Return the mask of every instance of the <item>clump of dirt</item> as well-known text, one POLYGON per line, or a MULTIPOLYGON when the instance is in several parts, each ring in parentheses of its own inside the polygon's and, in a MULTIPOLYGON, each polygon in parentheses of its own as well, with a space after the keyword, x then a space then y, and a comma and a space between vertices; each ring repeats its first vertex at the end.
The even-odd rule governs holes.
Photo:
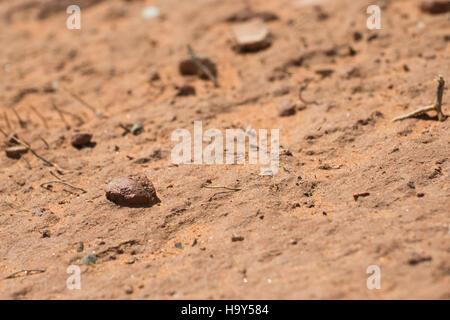
MULTIPOLYGON (((394 123, 393 119, 436 101, 436 76, 446 79, 441 111, 448 116, 450 70, 448 10, 436 10, 420 1, 381 1, 381 30, 367 30, 367 1, 295 0, 207 1, 90 1, 18 0, 0 2, 0 78, 0 126, 5 137, 0 150, 0 299, 116 299, 121 298, 170 299, 427 298, 449 299, 450 188, 449 119, 436 116, 434 109, 394 123), (201 121, 203 131, 216 128, 225 136, 225 129, 279 129, 279 170, 275 175, 261 175, 259 164, 177 164, 172 161, 173 133, 185 128, 194 139, 194 121, 201 121), (137 173, 149 179, 159 200, 151 205, 119 205, 107 199, 104 188, 112 180, 137 173), (81 30, 66 29, 66 6, 76 4, 81 7, 81 30), (81 290, 69 290, 66 285, 69 265, 81 267, 81 290), (368 267, 375 265, 381 269, 381 289, 367 289, 368 267), (94 138, 72 147, 74 132, 85 133, 94 138), (141 13, 147 5, 157 6, 159 15, 149 18, 141 13), (13 132, 23 144, 10 143, 13 132), (253 25, 253 29, 238 29, 243 24, 253 25)), ((149 191, 136 182, 145 197, 149 191)), ((248 150, 257 150, 260 146, 250 145, 248 150)))

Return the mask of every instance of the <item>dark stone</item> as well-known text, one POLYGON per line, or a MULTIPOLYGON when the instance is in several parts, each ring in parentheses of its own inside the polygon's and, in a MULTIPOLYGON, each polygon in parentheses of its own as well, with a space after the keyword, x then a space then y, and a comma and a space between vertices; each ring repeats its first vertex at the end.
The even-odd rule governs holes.
POLYGON ((28 152, 28 148, 27 148, 23 146, 12 146, 14 147, 9 147, 5 149, 6 155, 7 157, 15 159, 19 159, 22 155, 28 152))
POLYGON ((153 184, 149 181, 147 177, 141 174, 135 174, 125 178, 118 178, 113 180, 105 187, 106 197, 109 200, 119 205, 131 206, 142 205, 152 205, 159 202, 153 184))
POLYGON ((71 143, 74 147, 79 148, 89 145, 91 143, 92 135, 93 134, 82 132, 76 132, 72 135, 71 142, 71 143))

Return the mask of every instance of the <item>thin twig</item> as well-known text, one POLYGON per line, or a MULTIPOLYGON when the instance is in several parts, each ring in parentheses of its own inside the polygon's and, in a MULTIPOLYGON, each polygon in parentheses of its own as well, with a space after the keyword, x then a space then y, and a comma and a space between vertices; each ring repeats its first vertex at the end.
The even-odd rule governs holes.
POLYGON ((38 117, 42 120, 46 129, 48 129, 47 121, 46 120, 34 107, 35 106, 30 105, 30 109, 31 108, 33 112, 35 112, 38 117))
POLYGON ((39 134, 38 136, 40 139, 45 145, 47 150, 51 148, 50 147, 46 140, 39 134))
POLYGON ((430 106, 425 106, 418 109, 407 114, 395 118, 391 121, 393 122, 402 120, 415 117, 424 113, 428 111, 435 110, 435 105, 428 105, 430 106))
POLYGON ((58 183, 66 185, 74 189, 82 191, 83 193, 87 193, 88 192, 84 189, 73 185, 65 181, 61 180, 53 180, 45 182, 41 184, 40 183, 40 187, 47 189, 43 186, 54 183, 58 183))
POLYGON ((119 123, 119 127, 120 127, 124 130, 125 130, 124 134, 122 135, 125 135, 129 133, 131 133, 130 127, 129 129, 125 124, 121 123, 119 123))
POLYGON ((204 188, 215 189, 224 189, 232 191, 239 191, 243 189, 238 188, 232 188, 224 186, 203 186, 204 188))
POLYGON ((35 269, 27 269, 29 270, 24 269, 13 273, 3 279, 10 279, 15 278, 15 276, 21 273, 25 273, 25 276, 29 275, 31 273, 43 273, 47 270, 35 269))
POLYGON ((212 201, 212 199, 216 196, 221 194, 225 194, 235 192, 233 191, 222 191, 220 192, 214 193, 208 200, 208 202, 212 201))
POLYGON ((6 137, 8 137, 8 135, 0 126, 0 132, 6 137))
POLYGON ((61 190, 65 192, 66 192, 72 195, 77 195, 78 197, 78 194, 66 189, 61 190))
POLYGON ((59 109, 54 101, 52 101, 52 105, 55 110, 56 110, 59 115, 61 119, 64 123, 65 124, 67 129, 70 129, 71 126, 70 125, 66 120, 64 116, 62 111, 59 109))
POLYGON ((442 111, 442 101, 445 83, 444 77, 440 76, 437 80, 438 84, 436 95, 436 102, 432 105, 422 107, 414 111, 404 115, 395 118, 391 121, 393 122, 402 120, 415 117, 424 113, 428 111, 435 110, 437 113, 439 122, 440 121, 444 121, 446 118, 442 111))
POLYGON ((61 174, 63 174, 64 170, 60 168, 57 164, 55 164, 48 160, 44 158, 38 154, 32 149, 30 145, 17 138, 13 136, 10 138, 12 139, 21 145, 25 147, 34 155, 48 165, 53 167, 61 174))
POLYGON ((20 116, 17 112, 13 106, 12 109, 15 115, 18 120, 19 124, 21 128, 26 128, 27 123, 25 122, 27 121, 23 121, 20 116))
POLYGON ((89 109, 93 112, 96 113, 96 109, 85 101, 78 95, 72 91, 65 87, 62 87, 63 90, 67 92, 74 98, 83 105, 89 109))
POLYGON ((23 159, 27 165, 27 168, 30 170, 32 170, 32 168, 28 160, 29 159, 26 159, 23 155, 22 157, 23 159))
POLYGON ((7 115, 7 112, 4 112, 4 116, 5 122, 7 126, 8 130, 12 131, 11 130, 12 128, 7 115))
POLYGON ((214 85, 216 88, 220 86, 219 85, 217 79, 207 67, 203 64, 201 62, 197 57, 194 52, 191 46, 187 44, 187 48, 189 52, 190 56, 193 61, 207 76, 212 82, 213 80, 214 85))
POLYGON ((63 181, 63 179, 62 179, 56 175, 53 171, 50 171, 50 174, 56 178, 58 180, 63 181))
POLYGON ((85 123, 83 119, 79 116, 75 114, 68 111, 62 110, 60 108, 60 111, 64 114, 66 114, 73 117, 74 118, 78 121, 78 125, 81 125, 85 123))

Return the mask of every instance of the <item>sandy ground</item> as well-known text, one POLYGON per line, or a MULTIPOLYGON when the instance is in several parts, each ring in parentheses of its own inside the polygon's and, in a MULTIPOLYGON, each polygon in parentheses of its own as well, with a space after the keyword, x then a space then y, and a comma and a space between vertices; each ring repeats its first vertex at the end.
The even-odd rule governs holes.
MULTIPOLYGON (((36 153, 65 170, 62 175, 29 152, 19 160, 7 158, 2 144, 0 166, 0 298, 7 299, 377 299, 450 298, 450 197, 449 120, 440 122, 434 114, 392 123, 392 118, 436 101, 436 76, 440 74, 450 82, 450 13, 432 14, 420 11, 420 0, 377 1, 381 8, 382 30, 368 30, 366 8, 374 1, 350 0, 333 1, 253 0, 245 1, 252 11, 273 13, 279 18, 265 23, 272 33, 271 46, 254 53, 241 54, 233 50, 233 22, 229 18, 245 9, 244 1, 189 0, 141 1, 112 0, 108 1, 4 0, 0 2, 0 74, 1 128, 30 144, 36 153), (275 176, 259 176, 259 165, 173 165, 171 133, 178 128, 193 130, 193 121, 202 121, 204 130, 233 128, 280 129, 280 170, 275 176), (114 204, 105 198, 104 187, 111 179, 134 173, 144 173, 153 183, 161 203, 150 207, 133 208, 114 204), (206 55, 217 64, 219 88, 199 77, 179 75, 178 64, 188 56, 188 43, 199 54, 206 55), (65 8, 70 4, 79 4, 82 10, 82 30, 67 30, 65 8), (76 150, 69 142, 75 128, 94 134, 92 146, 76 150), (276 106, 282 101, 298 102, 300 87, 304 101, 293 116, 280 117, 276 106), (368 266, 377 264, 381 271, 381 289, 369 290, 366 286, 368 266), (81 267, 81 290, 69 290, 66 286, 69 265, 81 267), (124 134, 119 124, 132 124, 141 121, 145 130, 139 135, 124 134), (142 19, 142 8, 153 4, 161 10, 159 18, 142 19), (176 86, 184 82, 196 88, 195 96, 177 96, 176 86), (39 185, 55 178, 52 173, 87 192, 56 183, 46 189, 39 185), (86 266, 81 260, 87 253, 97 256, 96 265, 86 266), (38 269, 46 272, 23 274, 4 279, 16 271, 38 269), (91 110, 71 96, 69 90, 95 109, 91 110), (210 189, 204 186, 226 186, 240 191, 210 189), (22 128, 14 112, 22 118, 22 128), (367 193, 355 200, 354 194, 367 193), (83 241, 83 251, 76 250, 83 241)), ((450 115, 448 90, 445 90, 443 112, 450 115)))

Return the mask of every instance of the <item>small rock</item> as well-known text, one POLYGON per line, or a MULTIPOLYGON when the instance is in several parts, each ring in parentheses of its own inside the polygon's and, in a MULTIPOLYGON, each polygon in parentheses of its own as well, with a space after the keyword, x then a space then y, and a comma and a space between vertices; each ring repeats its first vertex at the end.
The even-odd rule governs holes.
POLYGON ((183 249, 183 247, 182 243, 178 242, 176 244, 175 242, 175 247, 179 249, 183 249))
POLYGON ((144 19, 152 19, 156 18, 160 15, 160 11, 158 7, 153 6, 149 6, 147 7, 146 7, 142 10, 141 15, 144 19))
POLYGON ((76 132, 72 135, 71 142, 72 146, 79 148, 86 146, 86 145, 90 144, 92 138, 92 134, 84 132, 76 132))
POLYGON ((57 91, 59 86, 59 85, 58 81, 52 81, 54 82, 49 82, 44 85, 43 92, 46 93, 53 93, 57 91))
POLYGON ((436 0, 432 1, 428 0, 429 1, 422 1, 421 5, 420 6, 421 11, 426 13, 433 14, 443 14, 449 12, 450 12, 450 1, 446 0, 436 0))
POLYGON ((361 193, 357 193, 353 194, 353 197, 355 201, 357 201, 359 197, 366 197, 370 195, 370 193, 368 192, 363 192, 361 193))
POLYGON ((432 60, 436 58, 436 54, 433 52, 426 52, 423 56, 424 59, 428 60, 432 60))
POLYGON ((157 160, 161 160, 162 158, 162 149, 158 147, 154 147, 150 150, 149 155, 149 157, 152 159, 157 160))
POLYGON ((282 148, 280 151, 280 155, 284 156, 288 156, 289 157, 293 156, 292 152, 288 149, 286 149, 282 148))
POLYGON ((132 126, 130 130, 133 135, 137 135, 141 133, 143 130, 143 126, 141 122, 138 122, 136 123, 132 126))
POLYGON ((416 265, 423 262, 431 261, 432 259, 432 257, 427 255, 422 255, 415 253, 413 253, 409 259, 408 262, 409 265, 416 265))
POLYGON ((84 248, 84 244, 83 242, 79 242, 77 246, 77 252, 83 252, 84 248))
POLYGON ((325 170, 330 170, 333 168, 328 164, 322 164, 324 165, 320 165, 318 168, 318 169, 325 170))
POLYGON ((42 234, 42 238, 50 238, 51 234, 51 233, 48 229, 44 229, 46 230, 43 230, 42 234))
POLYGON ((125 286, 125 293, 128 294, 132 294, 134 291, 133 287, 129 285, 125 286))
POLYGON ((376 33, 371 34, 367 39, 367 42, 370 42, 377 39, 378 38, 378 34, 376 33))
POLYGON ((363 37, 361 33, 357 31, 355 33, 354 31, 353 37, 355 41, 360 41, 363 37))
POLYGON ((32 210, 32 214, 36 216, 40 216, 39 217, 43 215, 43 212, 41 212, 45 210, 41 209, 37 208, 39 209, 34 209, 32 210))
POLYGON ((319 69, 314 72, 322 77, 322 79, 330 76, 334 73, 334 70, 330 69, 319 69))
POLYGON ((296 105, 289 100, 287 99, 283 99, 285 100, 280 101, 277 106, 279 116, 284 117, 294 115, 296 112, 296 105))
POLYGON ((256 12, 248 8, 246 8, 235 13, 228 17, 225 21, 228 22, 232 23, 237 22, 245 22, 252 19, 257 18, 259 18, 266 22, 274 21, 279 19, 277 15, 271 12, 267 11, 256 12))
POLYGON ((89 254, 85 255, 82 259, 82 262, 86 265, 95 265, 97 260, 97 257, 95 255, 91 254, 89 254))
POLYGON ((119 205, 151 205, 156 203, 160 200, 157 197, 155 189, 153 185, 145 175, 135 174, 125 178, 118 178, 113 180, 105 187, 106 197, 109 200, 119 205))
POLYGON ((418 194, 417 192, 417 197, 419 197, 420 198, 425 196, 425 194, 421 192, 419 192, 418 194))
POLYGON ((137 159, 134 162, 134 163, 139 164, 143 164, 148 163, 151 159, 148 157, 141 157, 137 159))
POLYGON ((333 166, 329 164, 325 163, 325 164, 319 166, 318 169, 325 170, 339 169, 343 166, 341 165, 335 165, 333 166))
POLYGON ((178 96, 185 96, 194 95, 196 94, 196 90, 195 89, 192 85, 188 84, 180 84, 182 85, 177 85, 174 87, 178 90, 177 95, 178 96))
POLYGON ((305 206, 308 208, 314 208, 315 206, 314 202, 312 200, 308 200, 304 202, 305 206))
MULTIPOLYGON (((180 74, 185 75, 196 75, 205 80, 209 79, 208 75, 190 58, 186 58, 179 63, 179 70, 180 74)), ((217 68, 215 64, 212 60, 205 56, 197 54, 197 58, 202 65, 207 68, 210 73, 215 77, 217 77, 217 68)))
POLYGON ((131 257, 127 262, 127 264, 134 264, 137 260, 137 258, 135 257, 131 257))
POLYGON ((232 242, 236 242, 243 241, 244 239, 244 237, 242 236, 232 236, 231 240, 232 242))
POLYGON ((265 25, 261 20, 254 21, 238 25, 233 28, 236 44, 236 49, 240 52, 254 52, 268 48, 271 44, 269 29, 265 25))
POLYGON ((165 120, 168 122, 172 122, 177 120, 177 116, 175 114, 169 113, 165 116, 165 120))
POLYGON ((160 80, 160 76, 158 72, 155 68, 150 68, 149 71, 149 81, 151 82, 160 80))
POLYGON ((19 159, 22 155, 28 152, 28 148, 27 148, 23 146, 12 146, 14 147, 9 147, 5 149, 6 155, 7 157, 15 159, 19 159))
POLYGON ((416 188, 415 185, 414 181, 409 181, 407 184, 408 187, 412 189, 415 189, 416 188))

